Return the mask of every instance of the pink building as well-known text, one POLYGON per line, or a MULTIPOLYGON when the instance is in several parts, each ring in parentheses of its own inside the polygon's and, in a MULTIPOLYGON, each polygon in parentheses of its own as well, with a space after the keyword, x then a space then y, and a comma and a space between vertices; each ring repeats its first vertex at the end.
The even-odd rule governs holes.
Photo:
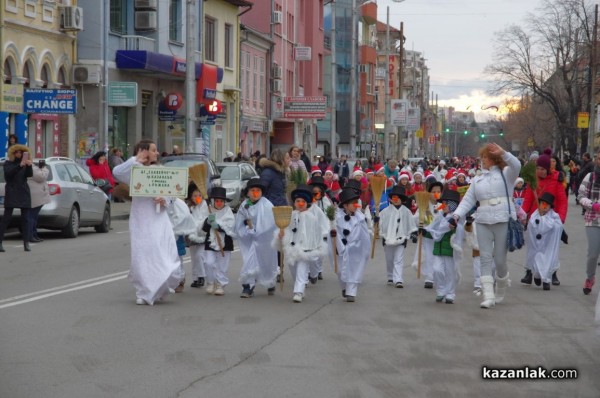
POLYGON ((272 1, 256 1, 252 10, 241 17, 243 24, 269 36, 274 43, 272 62, 266 64, 265 78, 270 92, 267 114, 272 121, 273 129, 270 142, 271 146, 286 149, 293 144, 301 146, 311 155, 316 145, 317 134, 316 119, 284 118, 285 97, 301 97, 322 96, 324 40, 323 23, 323 0, 300 1, 296 0, 274 0, 272 9, 272 1), (309 60, 298 60, 299 51, 303 56, 309 60))

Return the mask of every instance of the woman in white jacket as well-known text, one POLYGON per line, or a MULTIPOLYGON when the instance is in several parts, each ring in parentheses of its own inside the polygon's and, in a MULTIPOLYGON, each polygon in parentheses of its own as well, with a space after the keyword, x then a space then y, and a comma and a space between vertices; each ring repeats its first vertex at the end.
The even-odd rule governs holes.
POLYGON ((472 180, 471 185, 454 213, 454 222, 464 218, 475 205, 479 201, 479 206, 473 217, 477 225, 477 238, 480 252, 481 270, 481 281, 484 299, 481 304, 481 308, 490 308, 503 300, 508 282, 509 275, 506 262, 507 248, 506 242, 508 229, 509 209, 514 218, 516 214, 512 198, 512 193, 515 181, 519 174, 521 167, 520 161, 514 156, 496 144, 491 143, 481 148, 479 152, 482 164, 483 172, 472 180), (491 273, 494 263, 496 267, 496 290, 494 293, 494 278, 491 273))
POLYGON ((29 213, 29 221, 30 233, 29 238, 30 242, 38 243, 44 241, 38 236, 37 227, 38 217, 42 206, 51 202, 47 180, 50 171, 45 166, 45 162, 41 161, 37 165, 32 164, 33 174, 34 175, 27 180, 30 190, 31 200, 31 210, 29 213))

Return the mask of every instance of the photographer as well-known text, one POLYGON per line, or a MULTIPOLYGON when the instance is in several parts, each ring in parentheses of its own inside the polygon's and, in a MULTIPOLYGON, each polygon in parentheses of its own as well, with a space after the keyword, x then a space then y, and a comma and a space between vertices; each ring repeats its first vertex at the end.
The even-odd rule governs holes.
POLYGON ((29 186, 31 198, 31 210, 29 214, 29 224, 30 230, 29 241, 31 242, 38 243, 44 241, 38 236, 37 225, 38 217, 41 209, 44 204, 50 203, 51 199, 50 198, 49 189, 47 181, 49 171, 45 164, 45 160, 40 160, 37 165, 32 163, 33 177, 28 178, 27 182, 29 186))

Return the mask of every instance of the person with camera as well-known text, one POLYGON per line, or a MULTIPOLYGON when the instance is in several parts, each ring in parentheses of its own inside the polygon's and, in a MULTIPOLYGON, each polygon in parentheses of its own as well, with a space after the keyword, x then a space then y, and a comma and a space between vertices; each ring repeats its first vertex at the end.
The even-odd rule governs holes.
POLYGON ((30 251, 29 240, 29 214, 31 207, 31 199, 29 186, 27 182, 27 178, 33 176, 32 165, 28 146, 15 144, 9 147, 7 155, 8 160, 4 164, 5 192, 4 213, 0 225, 0 252, 5 252, 2 243, 5 231, 11 221, 14 208, 19 208, 21 211, 21 224, 24 248, 25 251, 30 251))
POLYGON ((40 211, 43 206, 51 201, 47 180, 49 175, 49 171, 45 164, 45 160, 41 160, 36 164, 31 165, 33 174, 27 181, 30 190, 31 202, 31 210, 29 214, 29 223, 30 231, 29 242, 38 243, 44 241, 38 235, 37 228, 37 224, 40 211))
POLYGON ((113 175, 109 167, 106 156, 106 152, 102 151, 98 151, 94 156, 86 161, 86 165, 88 166, 91 177, 95 180, 97 185, 102 189, 109 198, 111 198, 115 183, 113 175))

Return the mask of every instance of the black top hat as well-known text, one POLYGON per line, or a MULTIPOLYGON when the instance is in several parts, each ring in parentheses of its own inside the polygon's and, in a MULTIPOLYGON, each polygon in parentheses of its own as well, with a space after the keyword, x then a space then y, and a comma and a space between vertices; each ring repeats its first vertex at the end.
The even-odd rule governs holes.
POLYGON ((405 188, 397 185, 392 188, 392 190, 388 193, 388 197, 390 197, 390 198, 395 195, 399 196, 402 202, 408 199, 408 196, 407 198, 405 188))
POLYGON ((327 190, 327 186, 323 177, 319 176, 313 176, 310 181, 310 185, 312 186, 316 186, 322 189, 322 191, 326 191, 327 190))
POLYGON ((447 189, 442 192, 441 198, 437 200, 438 202, 449 201, 453 201, 457 203, 460 203, 460 192, 449 189, 447 189))
POLYGON ((441 191, 444 188, 442 183, 438 181, 433 181, 427 185, 427 192, 431 193, 432 189, 436 186, 440 187, 441 191))
POLYGON ((343 188, 346 189, 351 189, 355 191, 359 196, 362 190, 362 189, 360 181, 354 180, 356 179, 352 179, 348 181, 347 181, 343 188))
POLYGON ((307 203, 311 203, 312 201, 312 196, 313 196, 311 187, 307 185, 298 185, 296 189, 291 192, 291 197, 294 202, 297 198, 301 198, 304 199, 307 203))
POLYGON ((227 201, 231 201, 231 199, 228 199, 226 195, 226 189, 222 187, 214 186, 216 187, 211 188, 209 196, 210 199, 222 199, 227 201))
POLYGON ((265 191, 266 193, 267 187, 264 182, 261 178, 253 178, 248 181, 248 182, 246 186, 246 191, 248 191, 252 188, 260 188, 264 195, 265 191))
POLYGON ((341 207, 343 207, 343 204, 347 203, 355 199, 360 199, 360 194, 356 193, 354 189, 344 187, 339 195, 340 208, 341 207))
POLYGON ((553 208, 554 206, 554 202, 555 196, 548 192, 544 192, 539 198, 539 201, 543 201, 547 203, 553 208))

